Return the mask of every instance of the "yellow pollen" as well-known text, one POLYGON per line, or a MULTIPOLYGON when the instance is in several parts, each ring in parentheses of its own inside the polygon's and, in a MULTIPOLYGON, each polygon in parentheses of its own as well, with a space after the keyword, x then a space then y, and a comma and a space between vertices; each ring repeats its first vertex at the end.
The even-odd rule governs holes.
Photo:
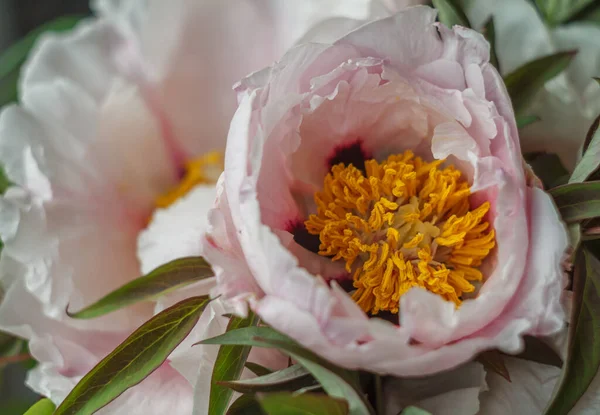
POLYGON ((184 176, 177 186, 165 194, 158 197, 155 203, 157 208, 166 208, 174 203, 189 192, 196 186, 200 184, 206 184, 215 183, 223 169, 223 155, 219 152, 211 152, 200 157, 193 159, 186 163, 184 176))
POLYGON ((471 281, 481 281, 483 277, 479 267, 495 245, 495 233, 484 218, 490 207, 489 201, 472 210, 469 201, 469 185, 454 166, 440 167, 444 160, 426 162, 408 150, 401 154, 389 156, 382 164, 373 159, 365 162, 366 174, 351 165, 340 164, 333 166, 330 173, 325 177, 323 190, 315 194, 317 213, 310 216, 305 225, 308 232, 319 236, 321 241, 319 254, 346 262, 346 271, 353 274, 355 291, 352 297, 364 311, 375 314, 382 310, 399 313, 399 298, 412 287, 422 287, 460 306, 462 295, 476 290, 471 281))

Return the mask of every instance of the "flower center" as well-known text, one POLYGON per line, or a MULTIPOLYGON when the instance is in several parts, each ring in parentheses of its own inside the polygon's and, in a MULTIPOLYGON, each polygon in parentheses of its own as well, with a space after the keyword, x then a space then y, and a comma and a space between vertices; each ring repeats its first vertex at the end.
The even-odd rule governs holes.
POLYGON ((216 182, 220 174, 223 170, 223 157, 222 153, 214 151, 189 161, 185 164, 183 177, 177 186, 171 190, 157 198, 155 202, 157 208, 165 208, 171 205, 191 191, 196 186, 200 184, 212 184, 216 182))
POLYGON ((375 314, 382 310, 399 313, 399 298, 412 287, 422 287, 460 306, 463 293, 473 292, 475 288, 471 281, 481 281, 483 277, 479 267, 495 245, 495 234, 484 217, 490 208, 489 201, 472 210, 469 201, 469 185, 454 166, 440 168, 444 160, 426 162, 408 150, 401 154, 389 156, 382 164, 374 160, 365 161, 365 173, 351 165, 338 164, 332 167, 330 173, 325 177, 323 190, 315 194, 317 213, 310 216, 304 225, 310 234, 319 235, 320 241, 319 254, 330 257, 334 261, 342 259, 346 262, 346 271, 353 274, 355 290, 352 297, 364 311, 375 314))

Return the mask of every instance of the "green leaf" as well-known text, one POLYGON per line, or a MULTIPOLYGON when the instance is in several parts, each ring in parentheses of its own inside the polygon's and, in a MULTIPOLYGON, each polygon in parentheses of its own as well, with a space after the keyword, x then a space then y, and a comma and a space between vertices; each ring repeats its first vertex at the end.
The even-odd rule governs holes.
POLYGON ((593 78, 600 86, 600 77, 593 77, 593 78))
POLYGON ((46 398, 43 398, 32 406, 26 411, 24 415, 52 415, 56 407, 52 401, 46 398))
MULTIPOLYGON (((483 33, 486 39, 490 44, 490 62, 500 73, 500 67, 496 52, 496 40, 494 22, 492 17, 486 23, 484 27, 483 33)), ((519 124, 519 128, 523 128, 520 126, 519 124)))
POLYGON ((229 331, 221 335, 200 341, 195 344, 207 344, 230 345, 242 345, 263 347, 264 343, 260 341, 256 341, 255 338, 259 337, 263 339, 271 339, 289 342, 293 344, 293 340, 269 327, 247 327, 245 328, 241 328, 234 331, 229 331))
POLYGON ((303 366, 297 364, 267 375, 245 380, 240 380, 225 382, 219 382, 220 384, 240 393, 275 392, 286 391, 293 391, 305 387, 310 386, 314 383, 314 379, 310 374, 303 366))
POLYGON ((586 152, 600 125, 600 114, 594 121, 588 130, 588 131, 585 138, 583 146, 583 150, 584 154, 586 152))
POLYGON ((554 25, 558 25, 570 19, 574 16, 579 13, 585 8, 593 4, 597 0, 534 0, 549 24, 554 25))
POLYGON ((413 406, 409 406, 402 411, 400 415, 433 415, 427 411, 424 410, 413 406))
POLYGON ((214 275, 210 265, 201 257, 187 257, 174 260, 157 268, 145 276, 136 279, 115 290, 91 305, 75 313, 66 312, 71 318, 86 319, 98 317, 141 301, 149 301, 182 287, 214 275))
POLYGON ((296 395, 289 393, 275 393, 265 395, 260 398, 260 403, 267 414, 272 415, 344 415, 349 414, 348 404, 343 400, 333 398, 323 394, 308 394, 296 395))
POLYGON ((243 395, 234 401, 227 411, 225 415, 263 415, 264 413, 260 404, 255 395, 243 395))
POLYGON ((18 97, 18 81, 20 74, 19 70, 15 70, 4 77, 0 79, 0 107, 10 103, 17 101, 18 97))
MULTIPOLYGON (((224 414, 233 394, 233 390, 221 384, 222 381, 238 380, 242 372, 251 347, 242 345, 222 345, 219 349, 212 373, 209 407, 208 411, 209 415, 219 415, 224 414)), ((231 318, 227 327, 227 332, 232 332, 238 329, 251 327, 255 327, 258 321, 258 317, 252 314, 247 318, 243 319, 235 317, 231 318)))
POLYGON ((569 329, 569 339, 567 356, 557 391, 546 410, 544 415, 562 415, 568 413, 586 391, 597 373, 600 366, 600 261, 586 249, 579 249, 576 262, 573 285, 573 305, 569 329))
POLYGON ((466 27, 471 27, 468 19, 461 7, 454 1, 450 0, 433 0, 432 2, 434 6, 438 11, 438 17, 439 21, 451 29, 454 25, 458 25, 466 27))
POLYGON ((269 348, 276 348, 281 352, 286 354, 303 366, 318 380, 329 395, 348 400, 350 407, 350 414, 364 415, 374 412, 364 397, 360 389, 356 373, 339 367, 319 357, 313 353, 299 346, 286 336, 268 327, 249 327, 234 331, 200 342, 202 344, 233 344, 269 348))
POLYGON ((3 195, 6 191, 12 184, 8 178, 4 169, 1 165, 0 167, 0 195, 3 195))
POLYGON ((83 377, 55 412, 54 415, 90 415, 109 403, 129 388, 139 383, 161 365, 182 340, 186 337, 195 325, 209 301, 206 296, 189 298, 161 312, 145 323, 132 334, 127 339, 83 377))
POLYGON ((521 129, 529 125, 539 121, 541 120, 541 118, 537 116, 533 116, 529 115, 531 116, 517 116, 516 118, 517 126, 520 130, 521 129))
POLYGON ((538 91, 541 90, 545 83, 558 75, 566 69, 576 54, 576 51, 566 51, 546 56, 527 63, 504 77, 505 83, 517 115, 523 115, 522 113, 527 107, 538 91))
POLYGON ((316 378, 328 395, 337 398, 344 399, 349 403, 349 415, 359 415, 374 414, 375 412, 364 396, 358 385, 358 380, 354 373, 347 370, 336 366, 322 359, 311 352, 296 345, 275 340, 257 339, 264 342, 267 345, 278 347, 279 351, 286 354, 303 366, 316 378))
POLYGON ((569 183, 576 183, 583 182, 589 178, 593 173, 597 171, 600 166, 600 129, 597 129, 598 125, 595 121, 590 130, 594 130, 587 136, 591 135, 591 138, 587 147, 581 159, 576 166, 569 180, 569 183))
POLYGON ((253 362, 246 362, 245 366, 257 376, 264 376, 274 372, 273 371, 265 367, 260 365, 253 362))
POLYGON ((563 220, 568 223, 579 222, 586 219, 590 219, 600 217, 600 181, 591 181, 582 183, 573 183, 556 187, 549 190, 550 195, 553 196, 555 202, 561 214, 563 220))

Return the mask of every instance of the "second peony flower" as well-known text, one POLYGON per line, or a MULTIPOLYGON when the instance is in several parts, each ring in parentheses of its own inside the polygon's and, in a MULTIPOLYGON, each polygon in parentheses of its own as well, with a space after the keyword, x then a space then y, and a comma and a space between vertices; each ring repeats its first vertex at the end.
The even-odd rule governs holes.
POLYGON ((307 43, 293 48, 274 66, 244 78, 237 86, 240 105, 232 122, 217 203, 211 213, 206 256, 215 268, 218 284, 214 294, 233 302, 243 315, 248 305, 268 324, 326 358, 343 366, 402 376, 417 376, 449 369, 474 358, 479 352, 494 349, 516 354, 523 348, 523 335, 546 336, 561 330, 565 321, 560 298, 566 282, 561 265, 569 241, 552 199, 529 179, 524 168, 512 106, 501 78, 489 61, 489 45, 478 32, 456 26, 451 30, 435 22, 435 11, 426 7, 413 7, 387 18, 367 24, 331 44, 307 43))

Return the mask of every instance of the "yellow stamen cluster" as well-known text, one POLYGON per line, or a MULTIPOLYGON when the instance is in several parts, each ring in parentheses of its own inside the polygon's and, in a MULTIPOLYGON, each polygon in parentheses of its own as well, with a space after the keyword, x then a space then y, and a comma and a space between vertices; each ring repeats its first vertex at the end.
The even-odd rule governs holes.
POLYGON ((337 164, 325 178, 323 191, 314 194, 318 214, 311 215, 305 224, 307 231, 320 237, 320 255, 331 257, 333 261, 343 259, 346 263, 346 270, 353 274, 355 291, 352 297, 364 311, 375 314, 382 310, 398 313, 400 297, 412 287, 422 287, 460 306, 462 293, 473 292, 475 288, 471 281, 481 281, 483 277, 478 268, 495 245, 495 234, 484 217, 490 208, 488 201, 471 211, 469 201, 469 185, 461 176, 461 172, 452 166, 441 168, 442 160, 427 162, 407 151, 402 154, 389 156, 382 164, 373 159, 365 162, 366 174, 351 165, 337 164))
POLYGON ((206 184, 215 183, 223 169, 223 155, 219 152, 210 152, 203 156, 189 161, 185 166, 185 173, 183 178, 176 187, 167 193, 158 197, 155 203, 158 208, 166 208, 184 196, 196 186, 200 184, 206 184))

